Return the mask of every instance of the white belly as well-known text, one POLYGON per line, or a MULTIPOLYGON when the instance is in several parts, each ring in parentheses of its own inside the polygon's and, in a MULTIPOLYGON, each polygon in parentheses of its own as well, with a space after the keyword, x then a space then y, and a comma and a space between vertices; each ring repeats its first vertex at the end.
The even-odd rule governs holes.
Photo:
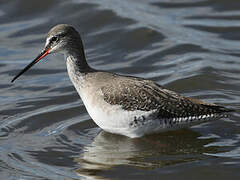
POLYGON ((89 114, 94 121, 99 127, 108 132, 112 133, 119 134, 134 138, 134 137, 138 137, 142 136, 151 132, 154 132, 152 128, 156 128, 156 125, 153 125, 153 122, 157 122, 151 119, 151 117, 152 111, 147 112, 141 111, 127 111, 122 109, 121 106, 117 105, 111 105, 105 102, 103 99, 97 98, 86 97, 83 93, 81 93, 81 97, 86 108, 89 114), (134 124, 135 119, 139 120, 138 121, 138 125, 134 124), (141 120, 141 119, 144 115, 144 119, 141 120))
POLYGON ((169 119, 159 119, 153 111, 138 111, 140 110, 132 111, 127 111, 122 109, 121 106, 115 105, 111 105, 107 103, 102 99, 101 100, 91 101, 92 98, 81 96, 85 106, 89 114, 96 124, 101 128, 106 131, 111 133, 124 135, 133 138, 144 136, 144 135, 178 129, 195 125, 204 122, 211 120, 214 120, 214 114, 196 117, 177 118, 169 119), (190 118, 194 121, 189 121, 190 118))

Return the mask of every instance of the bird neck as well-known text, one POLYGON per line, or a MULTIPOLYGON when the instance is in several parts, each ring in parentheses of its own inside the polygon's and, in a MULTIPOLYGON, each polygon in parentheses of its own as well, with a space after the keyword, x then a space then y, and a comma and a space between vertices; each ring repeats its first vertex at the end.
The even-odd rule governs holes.
POLYGON ((77 51, 72 51, 66 54, 67 64, 71 65, 74 70, 79 73, 84 74, 89 72, 93 70, 92 69, 88 64, 86 60, 85 55, 83 48, 77 51))

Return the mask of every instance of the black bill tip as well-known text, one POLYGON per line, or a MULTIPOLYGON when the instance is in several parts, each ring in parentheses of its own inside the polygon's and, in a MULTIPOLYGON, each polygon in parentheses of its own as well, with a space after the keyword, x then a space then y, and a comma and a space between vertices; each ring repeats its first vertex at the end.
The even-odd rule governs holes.
POLYGON ((25 72, 29 69, 35 64, 41 60, 41 59, 49 54, 50 49, 45 49, 47 50, 43 50, 33 61, 29 64, 21 71, 11 80, 11 84, 12 83, 25 72))

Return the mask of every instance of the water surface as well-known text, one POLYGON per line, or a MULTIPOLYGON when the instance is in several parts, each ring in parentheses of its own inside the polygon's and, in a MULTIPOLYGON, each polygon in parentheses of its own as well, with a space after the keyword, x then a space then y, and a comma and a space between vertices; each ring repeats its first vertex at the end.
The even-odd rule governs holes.
POLYGON ((0 135, 0 175, 1 179, 108 179, 203 179, 240 179, 240 129, 239 112, 233 113, 231 117, 217 121, 199 125, 190 129, 153 135, 138 139, 132 139, 103 132, 94 123, 89 116, 81 100, 72 85, 67 75, 64 57, 60 55, 50 55, 14 83, 9 83, 15 74, 34 58, 40 51, 44 44, 46 34, 51 27, 60 23, 66 23, 74 25, 81 34, 89 64, 95 68, 152 79, 165 86, 186 96, 197 98, 239 110, 240 104, 240 59, 240 17, 239 12, 240 2, 233 0, 160 0, 123 0, 119 1, 115 0, 75 0, 69 1, 57 0, 39 1, 23 0, 1 0, 0 5, 0 135))

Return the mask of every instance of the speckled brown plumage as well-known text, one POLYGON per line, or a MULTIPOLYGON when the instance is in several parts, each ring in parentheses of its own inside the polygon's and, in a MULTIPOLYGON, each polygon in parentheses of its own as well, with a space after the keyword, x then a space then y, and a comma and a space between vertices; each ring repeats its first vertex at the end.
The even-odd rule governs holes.
POLYGON ((148 111, 157 110, 158 116, 160 118, 165 118, 190 117, 203 115, 214 114, 219 114, 231 111, 231 110, 225 108, 214 104, 206 103, 200 100, 184 97, 157 84, 152 81, 140 78, 132 77, 122 77, 120 81, 118 75, 115 79, 115 83, 110 83, 105 86, 101 88, 105 101, 112 105, 120 105, 125 110, 132 111, 139 110, 144 111, 148 111))

